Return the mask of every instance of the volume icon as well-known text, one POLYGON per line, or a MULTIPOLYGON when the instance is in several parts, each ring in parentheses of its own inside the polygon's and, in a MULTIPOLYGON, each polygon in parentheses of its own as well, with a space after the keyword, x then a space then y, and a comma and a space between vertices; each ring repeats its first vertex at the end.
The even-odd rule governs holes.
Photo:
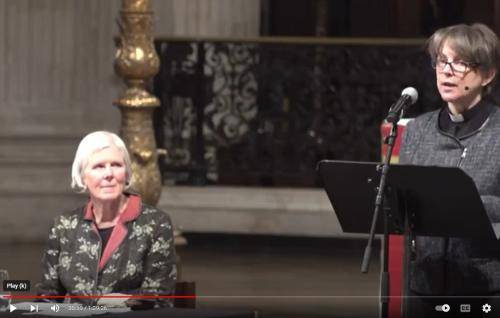
POLYGON ((56 305, 52 305, 50 308, 51 310, 55 312, 59 312, 60 308, 59 305, 55 304, 56 305))

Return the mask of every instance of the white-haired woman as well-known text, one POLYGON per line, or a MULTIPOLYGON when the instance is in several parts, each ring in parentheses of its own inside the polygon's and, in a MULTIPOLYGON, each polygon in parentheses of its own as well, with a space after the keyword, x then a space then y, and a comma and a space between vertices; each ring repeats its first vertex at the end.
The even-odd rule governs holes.
MULTIPOLYGON (((57 217, 49 235, 48 246, 43 256, 42 265, 42 281, 39 286, 39 294, 46 296, 84 296, 80 298, 70 298, 83 303, 96 304, 101 295, 117 293, 132 295, 162 296, 171 295, 174 291, 176 276, 175 255, 172 226, 169 216, 160 210, 142 203, 139 196, 128 192, 131 178, 130 158, 124 142, 115 134, 103 130, 89 134, 83 138, 78 147, 72 167, 72 188, 78 192, 88 192, 89 201, 83 206, 57 217)), ((165 298, 153 298, 141 302, 133 301, 128 304, 150 307, 155 306, 168 306, 172 303, 165 298)))

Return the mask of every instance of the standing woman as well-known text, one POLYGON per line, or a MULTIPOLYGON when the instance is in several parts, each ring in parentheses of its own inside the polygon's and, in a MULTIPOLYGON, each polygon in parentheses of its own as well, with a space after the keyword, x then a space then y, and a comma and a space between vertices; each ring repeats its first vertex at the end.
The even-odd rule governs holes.
MULTIPOLYGON (((42 281, 39 286, 39 294, 46 296, 97 296, 116 293, 131 295, 165 296, 173 294, 176 277, 175 255, 172 224, 168 215, 154 207, 144 204, 139 196, 127 191, 130 186, 131 174, 130 158, 124 142, 115 134, 104 131, 89 133, 79 144, 72 167, 72 188, 78 192, 87 192, 89 196, 87 204, 57 217, 49 235, 48 246, 43 256, 42 265, 42 281)), ((157 306, 170 306, 171 302, 163 298, 152 298, 152 301, 132 302, 128 304, 150 307, 157 306)), ((75 298, 79 302, 96 305, 98 298, 75 298)))
MULTIPOLYGON (((437 89, 444 103, 442 108, 422 115, 409 123, 403 137, 403 144, 400 155, 401 163, 429 166, 460 167, 474 180, 492 225, 500 222, 500 109, 486 97, 490 91, 500 64, 500 50, 497 35, 484 24, 465 25, 461 24, 437 30, 428 40, 428 52, 436 72, 437 89)), ((408 301, 408 317, 444 317, 445 313, 436 311, 436 305, 450 304, 452 316, 468 317, 460 312, 460 304, 472 304, 470 316, 482 317, 482 305, 489 303, 494 311, 500 311, 500 289, 500 242, 496 240, 486 241, 458 238, 416 237, 416 259, 410 263, 410 297, 408 301)))

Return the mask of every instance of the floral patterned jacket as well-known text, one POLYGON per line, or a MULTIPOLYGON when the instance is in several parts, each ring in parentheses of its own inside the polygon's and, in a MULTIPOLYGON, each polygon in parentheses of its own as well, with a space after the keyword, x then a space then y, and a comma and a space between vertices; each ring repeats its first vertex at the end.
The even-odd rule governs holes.
MULTIPOLYGON (((152 295, 171 295, 174 291, 176 276, 175 255, 172 224, 167 214, 153 207, 141 203, 141 199, 135 195, 129 195, 129 202, 118 223, 113 229, 108 242, 101 254, 102 245, 100 236, 94 223, 91 202, 85 206, 57 217, 49 235, 48 245, 42 258, 42 281, 38 287, 38 294, 43 295, 60 295, 89 296, 113 293, 152 295)), ((164 298, 153 298, 159 306, 170 306, 172 302, 164 298)), ((77 298, 76 301, 89 304, 97 304, 97 298, 77 298)))

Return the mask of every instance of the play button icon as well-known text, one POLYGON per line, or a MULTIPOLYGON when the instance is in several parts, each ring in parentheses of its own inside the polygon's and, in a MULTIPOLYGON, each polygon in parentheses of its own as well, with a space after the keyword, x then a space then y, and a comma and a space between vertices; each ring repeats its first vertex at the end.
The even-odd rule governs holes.
POLYGON ((12 312, 16 310, 18 308, 16 306, 12 305, 10 305, 9 308, 10 312, 12 312))

